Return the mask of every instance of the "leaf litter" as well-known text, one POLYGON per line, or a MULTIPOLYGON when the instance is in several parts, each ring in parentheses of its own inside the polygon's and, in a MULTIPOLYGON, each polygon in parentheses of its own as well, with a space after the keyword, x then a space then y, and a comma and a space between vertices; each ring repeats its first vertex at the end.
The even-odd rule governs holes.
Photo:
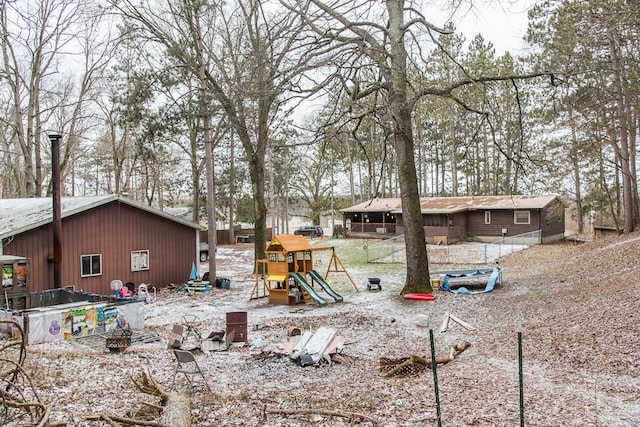
MULTIPOLYGON (((427 318, 433 326, 437 355, 447 355, 449 347, 465 340, 472 344, 465 352, 437 370, 442 426, 513 426, 520 422, 517 319, 522 317, 524 406, 525 424, 532 426, 640 426, 639 312, 640 234, 580 244, 565 243, 537 246, 500 258, 504 280, 491 294, 457 295, 438 291, 436 301, 406 301, 398 295, 404 281, 404 266, 393 265, 345 266, 361 291, 357 293, 346 277, 330 273, 331 286, 346 299, 326 307, 271 305, 266 298, 249 300, 254 284, 252 247, 247 244, 218 248, 217 275, 231 279, 231 288, 194 293, 165 289, 159 291, 155 302, 146 305, 145 328, 160 335, 160 341, 132 346, 115 355, 102 348, 90 348, 73 341, 29 346, 26 363, 43 401, 58 401, 51 419, 65 421, 71 426, 99 425, 85 420, 86 415, 104 413, 135 415, 142 395, 132 387, 130 376, 140 370, 148 370, 163 386, 172 389, 175 361, 167 345, 173 323, 179 323, 185 314, 197 315, 199 328, 204 331, 225 330, 227 312, 247 311, 248 343, 222 352, 209 352, 196 355, 213 391, 212 395, 197 387, 193 392, 192 420, 194 426, 346 426, 350 425, 413 426, 438 425, 433 373, 429 368, 413 376, 383 378, 379 368, 381 358, 431 357, 427 318), (342 363, 322 363, 317 367, 301 367, 278 353, 287 343, 287 329, 293 326, 312 331, 322 326, 333 328, 345 339, 342 363), (450 311, 476 328, 470 331, 452 322, 443 333, 438 332, 441 319, 450 311), (367 277, 380 277, 383 290, 366 291, 367 277)), ((331 240, 340 253, 358 250, 352 241, 331 240)), ((177 378, 173 389, 189 392, 185 379, 177 378)), ((432 265, 431 271, 461 267, 432 265)), ((319 259, 318 271, 327 267, 319 259)))

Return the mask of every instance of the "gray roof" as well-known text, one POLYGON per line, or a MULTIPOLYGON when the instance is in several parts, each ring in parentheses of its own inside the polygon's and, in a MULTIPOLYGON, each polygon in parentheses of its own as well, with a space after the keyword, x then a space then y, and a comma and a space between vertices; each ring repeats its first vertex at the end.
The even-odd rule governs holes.
MULTIPOLYGON (((53 198, 18 198, 16 199, 0 199, 0 238, 6 238, 53 222, 53 198)), ((81 197, 61 197, 62 211, 62 218, 68 217, 111 202, 116 201, 135 207, 196 229, 200 228, 197 224, 182 219, 152 207, 144 205, 119 195, 102 195, 104 196, 81 197)))

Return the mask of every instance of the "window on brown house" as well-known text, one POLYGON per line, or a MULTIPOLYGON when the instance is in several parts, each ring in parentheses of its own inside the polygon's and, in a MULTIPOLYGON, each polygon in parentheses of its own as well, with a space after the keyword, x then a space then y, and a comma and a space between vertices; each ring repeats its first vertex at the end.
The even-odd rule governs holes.
POLYGON ((149 250, 140 250, 136 251, 131 251, 131 271, 136 271, 149 270, 149 250))
POLYGON ((514 224, 530 224, 530 211, 514 211, 514 224))
POLYGON ((97 276, 102 275, 101 261, 102 255, 100 254, 89 254, 87 255, 81 255, 81 277, 86 277, 97 276))

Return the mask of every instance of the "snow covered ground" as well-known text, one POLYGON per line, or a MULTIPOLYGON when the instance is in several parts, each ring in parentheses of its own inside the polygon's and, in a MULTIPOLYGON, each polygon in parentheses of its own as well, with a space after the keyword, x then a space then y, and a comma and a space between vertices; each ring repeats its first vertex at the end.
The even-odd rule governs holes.
MULTIPOLYGON (((640 254, 638 238, 606 247, 607 243, 536 246, 500 259, 504 283, 487 295, 461 295, 439 292, 435 301, 407 301, 398 296, 405 278, 403 264, 364 264, 363 242, 325 239, 314 244, 333 246, 359 289, 355 289, 344 273, 329 273, 329 283, 346 301, 325 307, 273 305, 266 298, 249 300, 255 281, 253 273, 253 247, 246 245, 218 248, 217 276, 231 279, 230 290, 214 288, 211 292, 188 294, 182 291, 160 290, 154 303, 146 305, 146 328, 160 336, 160 341, 131 347, 118 354, 72 342, 29 347, 25 364, 43 401, 55 403, 52 419, 65 421, 72 426, 106 425, 86 420, 87 415, 105 413, 138 416, 139 400, 158 401, 135 390, 129 376, 146 369, 167 389, 189 391, 182 377, 173 386, 174 358, 167 346, 173 324, 180 323, 185 315, 196 315, 200 331, 225 330, 227 313, 247 312, 248 342, 242 347, 196 355, 214 392, 210 394, 198 387, 193 394, 192 420, 195 426, 328 426, 375 425, 356 414, 360 413, 384 427, 438 425, 432 371, 401 378, 384 378, 379 371, 380 357, 397 358, 415 355, 430 357, 428 324, 434 325, 436 354, 443 357, 451 346, 467 340, 472 347, 437 370, 443 426, 514 426, 520 421, 516 319, 523 318, 524 354, 524 413, 527 426, 640 426, 640 371, 635 343, 640 332, 638 308, 637 264, 640 254), (335 329, 345 340, 343 362, 303 368, 278 353, 287 343, 287 330, 293 326, 312 331, 321 326, 335 329), (439 333, 439 326, 447 310, 475 327, 473 331, 452 322, 446 332, 439 333), (382 291, 366 291, 367 277, 381 278, 382 291), (296 409, 300 414, 283 413, 296 409)), ((315 269, 323 274, 327 269, 330 251, 314 253, 315 269)), ((432 270, 465 268, 457 264, 432 266, 432 270)))

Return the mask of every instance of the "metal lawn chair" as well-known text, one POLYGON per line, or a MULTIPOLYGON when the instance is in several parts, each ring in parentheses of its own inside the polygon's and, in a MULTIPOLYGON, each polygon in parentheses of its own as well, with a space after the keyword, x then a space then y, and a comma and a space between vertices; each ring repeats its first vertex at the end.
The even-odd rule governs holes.
POLYGON ((204 373, 199 366, 193 354, 189 351, 177 349, 173 350, 177 363, 174 374, 172 388, 175 384, 176 375, 180 373, 184 374, 189 383, 192 390, 194 386, 194 377, 201 376, 208 393, 212 393, 205 376, 204 373))
POLYGON ((196 316, 191 314, 187 314, 182 317, 182 324, 185 329, 185 337, 184 335, 185 340, 191 337, 197 340, 202 340, 201 334, 198 328, 198 323, 199 325, 200 319, 196 316))

